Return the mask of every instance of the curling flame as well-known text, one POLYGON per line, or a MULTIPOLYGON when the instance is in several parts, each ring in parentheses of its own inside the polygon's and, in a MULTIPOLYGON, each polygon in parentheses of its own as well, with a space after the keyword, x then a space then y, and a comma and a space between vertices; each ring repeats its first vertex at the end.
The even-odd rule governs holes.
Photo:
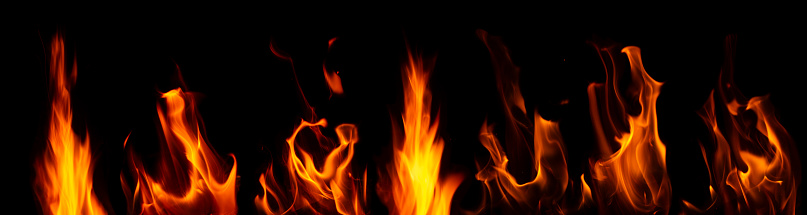
POLYGON ((364 214, 363 203, 366 190, 360 190, 352 175, 350 166, 354 153, 354 145, 358 141, 357 128, 351 124, 342 124, 335 128, 339 141, 339 145, 329 153, 322 167, 318 169, 311 155, 295 146, 297 136, 303 129, 308 128, 316 134, 318 139, 325 141, 332 141, 321 134, 319 127, 327 127, 327 122, 324 118, 315 123, 311 123, 304 121, 297 127, 291 137, 286 140, 289 150, 287 159, 288 171, 291 181, 291 188, 294 196, 290 199, 284 197, 281 188, 274 179, 271 165, 266 173, 261 175, 260 182, 264 189, 263 196, 256 196, 255 201, 258 209, 268 214, 282 214, 296 211, 300 209, 308 209, 316 213, 327 213, 335 211, 341 214, 364 214), (268 201, 270 195, 276 202, 278 209, 273 210, 268 201), (288 199, 292 201, 286 209, 283 205, 288 199), (297 156, 298 152, 302 155, 302 160, 297 156))
POLYGON ((714 152, 708 157, 707 148, 702 146, 702 151, 710 173, 711 181, 710 191, 713 202, 704 210, 684 201, 685 208, 690 212, 697 213, 716 210, 721 207, 724 214, 744 214, 748 213, 767 214, 795 214, 800 171, 798 157, 794 142, 784 128, 777 120, 773 111, 773 107, 767 96, 754 97, 747 101, 733 82, 733 63, 735 51, 735 37, 729 36, 726 40, 727 56, 720 78, 720 84, 715 96, 714 91, 699 113, 710 129, 714 142, 714 152), (719 124, 717 120, 717 113, 714 98, 720 98, 725 108, 721 108, 727 123, 719 124), (752 112, 755 117, 750 117, 752 112))
MULTIPOLYGON (((666 146, 660 141, 657 128, 656 103, 662 83, 651 78, 643 68, 639 47, 630 46, 621 50, 627 54, 631 67, 631 82, 628 90, 629 98, 637 100, 642 111, 636 116, 630 115, 625 110, 631 106, 617 90, 617 74, 612 70, 605 69, 614 77, 609 77, 605 84, 591 84, 588 89, 592 119, 598 138, 602 152, 609 157, 591 163, 593 177, 596 181, 595 186, 600 208, 613 208, 620 213, 649 213, 668 214, 671 188, 666 169, 666 146), (619 144, 619 148, 615 153, 611 154, 610 144, 606 135, 614 135, 612 140, 619 144), (627 126, 627 132, 621 130, 620 126, 627 126), (615 201, 610 201, 611 196, 616 196, 615 201), (609 205, 616 202, 616 208, 609 205), (616 100, 610 98, 615 95, 616 100), (599 101, 604 103, 598 106, 599 101)), ((610 49, 604 49, 611 58, 610 49)))
POLYGON ((404 65, 404 90, 405 108, 403 112, 403 138, 394 138, 395 146, 393 162, 387 165, 387 177, 385 183, 378 186, 380 196, 393 214, 415 214, 419 215, 428 214, 448 214, 451 204, 451 200, 455 191, 463 180, 462 175, 452 174, 444 178, 440 178, 440 162, 444 145, 443 140, 437 136, 438 120, 431 121, 431 96, 427 87, 429 72, 425 70, 423 59, 414 57, 410 51, 408 64, 404 65))
POLYGON ((225 163, 203 138, 194 102, 189 93, 184 93, 181 89, 177 88, 161 95, 167 105, 157 108, 165 139, 156 172, 152 173, 146 171, 143 161, 134 154, 133 150, 129 150, 129 163, 132 173, 136 178, 134 189, 128 186, 123 173, 121 175, 121 181, 129 203, 129 212, 143 214, 237 214, 237 208, 235 194, 237 188, 236 179, 237 163, 234 155, 230 154, 233 159, 233 168, 227 169, 225 163))
POLYGON ((52 91, 52 97, 51 118, 47 149, 44 155, 37 160, 35 165, 37 172, 35 183, 38 200, 44 214, 106 214, 94 192, 92 183, 93 161, 90 150, 89 139, 81 141, 79 136, 72 130, 72 115, 70 95, 69 91, 76 77, 77 71, 75 60, 70 75, 66 74, 65 64, 64 43, 63 38, 58 34, 53 37, 51 51, 50 72, 52 91))
MULTIPOLYGON (((488 193, 492 202, 491 208, 505 210, 500 213, 565 213, 561 205, 569 181, 565 156, 565 149, 558 124, 544 119, 535 111, 533 120, 528 119, 523 97, 521 96, 518 80, 520 70, 511 60, 508 50, 499 37, 489 36, 484 30, 478 30, 477 35, 486 45, 491 55, 492 61, 496 74, 497 86, 505 113, 506 147, 502 146, 499 141, 493 133, 493 126, 485 122, 480 132, 480 140, 482 144, 490 153, 490 161, 482 167, 476 175, 477 179, 484 182, 488 193), (530 162, 529 166, 534 177, 529 181, 520 184, 508 170, 509 161, 507 154, 518 156, 525 151, 534 153, 529 155, 530 162), (531 148, 529 138, 533 139, 531 148)), ((586 197, 584 196, 579 205, 573 206, 579 209, 584 205, 586 197)), ((581 194, 586 195, 587 185, 583 184, 581 188, 581 194)), ((588 190, 588 200, 592 199, 588 190)))
MULTIPOLYGON (((260 176, 259 181, 263 189, 263 194, 255 197, 254 201, 258 210, 267 214, 281 214, 301 212, 319 214, 323 213, 356 214, 365 214, 366 190, 367 175, 365 170, 361 180, 355 178, 352 173, 351 163, 354 155, 354 147, 358 140, 358 131, 356 126, 352 124, 342 124, 334 128, 339 142, 323 135, 320 129, 328 126, 324 118, 312 123, 317 117, 313 109, 309 104, 298 82, 298 92, 302 99, 304 108, 304 112, 310 121, 302 120, 300 124, 286 141, 288 148, 285 158, 286 168, 289 182, 288 186, 281 186, 274 174, 274 169, 272 165, 260 176), (321 166, 316 166, 314 156, 297 145, 306 143, 322 147, 323 151, 333 146, 321 166), (310 130, 314 135, 317 145, 310 142, 298 140, 298 135, 305 129, 310 130), (291 197, 287 197, 287 191, 291 191, 291 197)), ((330 88, 333 93, 341 94, 341 82, 336 74, 330 74, 323 63, 324 74, 330 88)), ((294 69, 294 64, 291 57, 283 55, 274 46, 270 46, 273 53, 282 59, 289 61, 294 69)), ((329 40, 329 50, 336 38, 329 40)), ((296 81, 296 70, 294 73, 296 81)))

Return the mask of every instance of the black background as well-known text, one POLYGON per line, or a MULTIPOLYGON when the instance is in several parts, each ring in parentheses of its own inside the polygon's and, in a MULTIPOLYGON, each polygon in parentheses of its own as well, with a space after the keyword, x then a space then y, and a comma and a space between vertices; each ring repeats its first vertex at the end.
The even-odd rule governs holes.
POLYGON ((515 64, 522 68, 520 84, 529 110, 536 108, 543 117, 560 123, 567 149, 567 162, 571 179, 589 171, 588 159, 597 153, 589 116, 586 89, 588 83, 605 81, 605 74, 594 49, 587 41, 610 41, 615 44, 640 46, 646 71, 656 80, 665 82, 657 104, 660 135, 667 147, 668 171, 673 189, 672 212, 676 214, 682 199, 702 205, 708 201, 708 176, 697 141, 708 133, 695 111, 701 108, 715 84, 724 58, 724 37, 736 33, 738 40, 735 82, 747 97, 770 94, 780 121, 799 144, 805 139, 803 125, 805 114, 801 111, 804 47, 796 19, 767 17, 761 21, 743 14, 720 14, 720 18, 661 21, 628 15, 615 16, 610 13, 589 13, 584 16, 562 15, 514 15, 420 16, 372 15, 343 18, 337 12, 263 16, 244 16, 232 11, 226 15, 214 13, 119 19, 77 19, 29 20, 12 29, 15 39, 6 42, 11 69, 3 82, 10 87, 4 106, 13 108, 3 121, 15 128, 8 134, 19 140, 5 144, 13 186, 18 188, 13 206, 34 214, 38 208, 32 189, 34 175, 33 160, 44 151, 50 106, 47 83, 49 44, 56 30, 64 32, 69 58, 76 57, 79 77, 72 93, 75 131, 88 134, 97 158, 93 180, 98 197, 117 214, 127 213, 118 174, 125 169, 123 141, 131 131, 130 142, 146 153, 159 142, 156 106, 160 94, 178 86, 174 79, 178 65, 189 91, 201 93, 199 106, 209 142, 219 154, 233 153, 238 161, 239 189, 237 196, 240 214, 255 214, 253 199, 261 191, 257 179, 271 160, 280 165, 284 141, 301 119, 304 107, 289 63, 274 56, 269 49, 270 41, 293 58, 300 85, 319 117, 328 119, 331 128, 344 122, 358 125, 360 140, 354 162, 354 174, 368 167, 371 212, 385 215, 386 210, 373 191, 378 169, 385 167, 391 156, 391 117, 399 117, 402 101, 401 63, 405 58, 407 44, 427 56, 437 56, 430 84, 434 97, 433 107, 440 112, 440 133, 446 142, 442 171, 466 174, 465 180, 454 198, 454 209, 478 206, 482 185, 474 180, 474 159, 486 159, 487 152, 477 140, 482 121, 504 122, 487 49, 474 33, 479 28, 501 37, 509 47, 515 64), (327 59, 327 68, 340 71, 345 95, 331 97, 322 75, 322 62, 327 59), (327 51, 328 39, 338 37, 331 51, 327 51))

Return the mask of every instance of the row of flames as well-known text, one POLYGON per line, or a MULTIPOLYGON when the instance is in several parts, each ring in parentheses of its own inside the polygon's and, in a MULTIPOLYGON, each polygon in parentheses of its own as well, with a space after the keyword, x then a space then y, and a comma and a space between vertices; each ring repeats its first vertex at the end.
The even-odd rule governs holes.
MULTIPOLYGON (((480 127, 480 142, 490 153, 489 158, 478 159, 475 178, 483 183, 486 195, 480 207, 473 209, 452 209, 452 197, 465 178, 458 172, 441 173, 440 164, 445 142, 438 136, 439 119, 431 115, 431 95, 427 86, 432 62, 410 52, 403 69, 404 103, 401 126, 394 122, 394 149, 392 161, 378 171, 380 180, 376 188, 381 200, 393 214, 446 214, 454 210, 470 214, 487 213, 536 213, 559 214, 580 212, 595 206, 602 213, 667 214, 670 210, 672 187, 666 168, 666 147, 658 136, 656 104, 663 83, 653 80, 643 68, 639 47, 628 46, 622 49, 630 63, 630 81, 626 92, 620 92, 614 49, 596 46, 607 75, 605 83, 592 83, 588 88, 591 117, 601 156, 590 159, 590 175, 569 176, 566 163, 566 151, 558 123, 543 119, 535 109, 529 118, 518 84, 519 69, 510 59, 508 50, 500 39, 480 30, 477 34, 487 47, 492 59, 499 94, 505 113, 504 146, 493 131, 495 126, 486 122, 480 127), (532 162, 513 164, 529 168, 531 180, 519 183, 510 171, 508 155, 515 156, 526 152, 532 162)), ((711 213, 740 214, 744 213, 795 214, 800 167, 793 140, 774 117, 772 105, 766 97, 744 98, 732 82, 735 38, 730 36, 726 41, 728 56, 719 80, 720 84, 699 113, 711 130, 713 140, 701 144, 704 161, 709 169, 711 205, 696 205, 682 200, 683 212, 692 214, 711 213), (718 113, 724 114, 726 123, 718 122, 718 113)), ((236 197, 238 188, 237 163, 234 154, 231 162, 218 155, 204 138, 192 94, 178 88, 163 94, 157 106, 163 139, 157 165, 146 167, 127 140, 123 142, 129 172, 121 172, 121 181, 130 214, 237 214, 236 197)), ((277 173, 271 164, 258 180, 264 191, 253 199, 258 211, 268 214, 306 213, 323 214, 370 214, 367 205, 367 170, 355 175, 351 164, 358 139, 357 126, 350 124, 335 126, 336 139, 327 137, 320 131, 328 126, 327 120, 318 118, 300 90, 307 114, 287 140, 284 161, 286 172, 277 173), (327 156, 323 161, 316 161, 310 153, 300 148, 298 136, 304 130, 311 131, 327 156)), ((36 162, 35 190, 44 214, 107 214, 106 209, 95 194, 92 184, 93 161, 88 140, 81 140, 71 127, 70 89, 76 78, 75 60, 69 74, 66 70, 63 38, 56 34, 51 45, 50 67, 52 108, 47 150, 36 162)), ((332 94, 343 94, 339 73, 322 68, 332 94)), ((293 64, 293 60, 271 46, 272 53, 293 64)))

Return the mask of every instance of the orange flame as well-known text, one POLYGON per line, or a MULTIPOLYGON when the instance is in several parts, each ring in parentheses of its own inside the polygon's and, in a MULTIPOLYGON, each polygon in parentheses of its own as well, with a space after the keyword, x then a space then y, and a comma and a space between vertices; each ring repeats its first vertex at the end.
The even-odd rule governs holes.
POLYGON ((70 95, 70 89, 76 78, 77 68, 74 60, 72 70, 68 77, 65 65, 64 42, 62 37, 58 34, 53 37, 51 48, 50 73, 52 90, 52 98, 51 118, 47 149, 44 155, 37 160, 35 165, 37 172, 35 182, 38 200, 44 214, 107 214, 93 191, 92 179, 93 169, 93 159, 90 151, 89 138, 81 141, 79 136, 72 130, 72 115, 70 95))
MULTIPOLYGON (((658 135, 656 111, 656 103, 662 84, 651 78, 643 68, 639 47, 630 46, 621 50, 627 54, 631 67, 631 82, 628 91, 628 98, 637 100, 642 111, 636 116, 630 115, 626 110, 631 106, 617 90, 617 75, 615 71, 605 68, 609 75, 606 84, 591 83, 588 89, 592 119, 603 155, 608 157, 591 163, 600 208, 613 208, 609 205, 613 202, 617 204, 615 210, 621 213, 649 213, 668 214, 671 191, 670 183, 666 169, 666 147, 660 140, 658 135), (619 149, 615 153, 611 154, 611 146, 606 135, 613 135, 613 139, 619 144, 619 149), (616 197, 615 201, 611 201, 612 196, 616 197), (600 101, 604 103, 598 105, 600 101)), ((602 49, 613 59, 610 49, 602 49)))
POLYGON ((701 209, 684 200, 685 209, 697 213, 715 210, 721 206, 725 214, 765 213, 770 214, 795 214, 797 202, 796 194, 799 182, 800 170, 798 158, 794 143, 788 133, 775 117, 772 105, 766 96, 754 97, 747 101, 733 82, 733 64, 735 49, 735 37, 729 36, 726 40, 727 55, 716 96, 713 92, 699 114, 710 128, 714 142, 714 154, 708 157, 706 147, 702 147, 703 155, 709 169, 711 180, 710 192, 713 202, 705 209, 701 209), (715 97, 720 98, 725 108, 721 108, 724 112, 726 121, 721 132, 717 119, 715 97), (749 117, 752 111, 756 117, 749 117), (716 204, 722 199, 722 205, 716 204))
POLYGON ((224 161, 206 142, 199 127, 199 121, 192 96, 178 88, 161 95, 165 100, 166 106, 157 108, 166 144, 161 144, 162 149, 156 172, 152 173, 147 172, 141 159, 137 157, 130 148, 129 153, 129 166, 136 180, 135 188, 128 186, 123 173, 121 175, 121 182, 128 200, 129 213, 151 214, 237 214, 237 208, 235 194, 237 187, 236 181, 237 163, 233 154, 228 155, 233 158, 233 167, 228 170, 224 161))
MULTIPOLYGON (((507 145, 503 147, 493 133, 493 125, 484 124, 480 132, 480 140, 482 144, 491 154, 490 160, 476 175, 477 179, 484 182, 491 200, 497 200, 491 207, 496 209, 500 200, 506 208, 518 213, 564 213, 565 209, 561 206, 569 182, 565 154, 565 149, 558 124, 544 119, 535 111, 533 120, 528 119, 524 102, 518 83, 518 77, 520 70, 512 61, 509 55, 509 51, 499 37, 490 36, 484 30, 478 30, 477 35, 486 45, 491 55, 494 69, 496 73, 497 86, 505 112, 506 124, 505 128, 507 145), (520 184, 508 170, 509 161, 505 148, 512 154, 518 155, 525 151, 530 152, 531 170, 534 177, 529 181, 520 184), (531 147, 527 136, 532 136, 532 147, 531 147)), ((581 204, 573 206, 579 209, 584 205, 586 199, 591 200, 590 190, 584 180, 581 186, 581 204)))
MULTIPOLYGON (((331 72, 326 69, 324 62, 323 64, 323 73, 330 90, 334 94, 340 95, 343 94, 343 90, 341 82, 341 78, 338 76, 339 72, 338 71, 334 72, 331 72)), ((328 45, 328 50, 331 50, 330 49, 337 38, 333 38, 329 40, 328 45)))
POLYGON ((319 127, 327 127, 327 122, 324 118, 315 123, 311 123, 304 121, 297 127, 291 137, 286 140, 289 150, 287 157, 287 166, 291 180, 291 188, 294 196, 290 199, 292 202, 289 207, 284 209, 284 201, 290 200, 282 196, 280 187, 274 179, 271 165, 266 173, 261 175, 260 182, 264 190, 263 196, 256 196, 255 202, 259 209, 268 214, 283 214, 305 208, 311 210, 315 213, 331 212, 335 209, 339 214, 364 214, 363 201, 366 189, 360 191, 350 172, 350 166, 354 153, 354 145, 358 141, 357 128, 351 124, 343 124, 335 128, 339 141, 339 145, 329 153, 320 171, 315 164, 312 156, 300 148, 298 153, 302 154, 302 160, 297 156, 298 150, 295 146, 295 141, 298 135, 304 128, 308 128, 316 134, 319 140, 330 141, 321 134, 319 127), (277 203, 278 209, 272 210, 268 200, 270 194, 277 203))
MULTIPOLYGON (((316 214, 325 213, 354 214, 365 214, 366 184, 362 185, 366 180, 366 169, 362 181, 355 179, 351 172, 351 164, 354 154, 354 147, 358 140, 358 131, 356 126, 352 124, 341 124, 335 128, 338 139, 338 143, 322 134, 320 128, 328 127, 326 119, 321 119, 314 123, 309 122, 304 119, 290 137, 286 139, 288 150, 285 155, 290 188, 281 187, 274 175, 274 169, 272 165, 260 176, 259 181, 263 189, 263 194, 256 196, 254 201, 259 211, 269 214, 283 214, 293 212, 300 212, 304 209, 316 214), (328 154, 322 166, 317 167, 313 156, 298 146, 297 138, 301 131, 306 128, 313 132, 319 146, 324 147, 336 146, 328 154), (285 191, 292 191, 292 197, 286 197, 285 191)), ((323 62, 323 70, 332 92, 341 94, 341 83, 335 73, 336 79, 333 83, 323 62)), ((299 92, 304 102, 306 114, 312 121, 317 118, 313 109, 308 103, 302 90, 297 82, 299 92)), ((294 69, 292 57, 281 55, 274 45, 269 48, 281 59, 289 60, 294 69)), ((329 41, 329 48, 336 39, 334 38, 329 41)))
POLYGON ((451 206, 451 200, 455 191, 463 180, 462 175, 451 174, 444 178, 440 178, 440 163, 444 145, 443 140, 437 136, 438 118, 431 122, 431 95, 427 87, 429 72, 425 70, 423 60, 419 57, 415 57, 409 52, 408 61, 403 70, 405 108, 402 115, 403 123, 403 128, 401 129, 394 125, 394 130, 402 130, 405 136, 399 138, 396 134, 393 155, 393 162, 387 165, 387 178, 382 179, 384 183, 378 185, 379 195, 390 210, 392 214, 448 214, 451 206))

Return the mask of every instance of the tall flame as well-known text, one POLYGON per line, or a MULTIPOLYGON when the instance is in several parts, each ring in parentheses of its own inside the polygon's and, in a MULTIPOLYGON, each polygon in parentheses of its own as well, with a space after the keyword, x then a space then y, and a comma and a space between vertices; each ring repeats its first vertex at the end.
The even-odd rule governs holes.
MULTIPOLYGON (((322 134, 321 128, 327 127, 327 122, 324 118, 312 123, 303 119, 290 137, 286 139, 287 152, 285 156, 286 169, 288 170, 289 186, 281 186, 274 174, 274 168, 270 165, 266 172, 260 175, 259 181, 263 189, 263 194, 255 197, 255 203, 259 211, 268 214, 281 214, 299 212, 353 214, 365 214, 366 184, 366 169, 360 181, 352 175, 351 163, 354 155, 354 147, 358 140, 358 131, 356 126, 352 124, 341 124, 335 128, 338 142, 322 134), (320 161, 315 161, 314 156, 300 147, 301 143, 315 145, 324 148, 333 147, 328 154, 321 166, 316 165, 320 161), (305 129, 309 129, 315 136, 317 144, 298 140, 298 135, 305 129), (286 196, 286 191, 291 191, 291 197, 286 196)), ((328 72, 323 62, 323 71, 332 93, 341 94, 341 82, 337 74, 332 74, 328 72)), ((305 115, 310 117, 311 122, 317 119, 316 114, 306 99, 298 83, 298 89, 303 101, 305 115)), ((273 46, 269 46, 275 55, 290 62, 294 66, 291 57, 283 55, 273 46)), ((329 40, 329 48, 336 39, 329 40)))
POLYGON ((735 51, 735 36, 729 36, 726 40, 727 55, 720 77, 720 84, 717 90, 717 96, 713 93, 699 113, 710 129, 714 142, 714 153, 709 157, 706 146, 701 148, 710 173, 711 181, 710 191, 713 202, 705 209, 701 209, 686 201, 682 201, 688 212, 699 213, 716 210, 721 207, 724 214, 766 213, 771 214, 795 214, 800 173, 799 161, 795 144, 785 129, 775 117, 772 104, 766 95, 746 100, 733 81, 733 63, 735 51), (716 107, 721 107, 725 123, 718 123, 716 107), (719 98, 723 105, 716 106, 714 98, 719 98))
POLYGON ((393 214, 448 214, 449 212, 453 195, 463 179, 461 175, 451 174, 444 178, 440 178, 440 163, 444 146, 443 140, 437 136, 438 118, 431 122, 431 95, 427 87, 429 73, 426 69, 422 58, 413 56, 411 52, 408 52, 408 61, 403 70, 404 94, 403 129, 393 126, 395 130, 402 130, 404 137, 394 137, 393 162, 387 165, 387 178, 383 178, 384 182, 379 184, 379 195, 393 214))
POLYGON ((204 140, 192 95, 177 88, 161 95, 165 100, 165 105, 158 105, 158 112, 165 141, 161 146, 160 157, 155 171, 147 171, 142 160, 135 155, 133 150, 129 149, 128 160, 132 173, 136 178, 134 187, 129 187, 123 173, 121 175, 121 182, 128 200, 129 213, 152 214, 237 214, 237 208, 235 195, 237 187, 236 181, 237 163, 234 155, 230 154, 233 159, 233 166, 231 170, 220 156, 204 140))
MULTIPOLYGON (((615 71, 606 67, 609 76, 605 84, 592 83, 588 89, 592 119, 603 155, 607 157, 591 163, 593 177, 596 182, 595 187, 600 209, 613 208, 620 213, 645 213, 668 214, 671 191, 670 183, 666 169, 666 147, 659 138, 657 126, 656 103, 662 84, 651 78, 643 68, 639 47, 629 46, 622 49, 622 52, 627 54, 631 67, 631 82, 628 89, 628 95, 621 95, 617 86, 618 77, 615 71), (637 100, 641 110, 637 116, 631 115, 626 111, 632 106, 626 98, 637 100), (608 139, 614 140, 619 145, 619 149, 611 154, 611 143, 608 139), (611 203, 615 203, 617 207, 611 207, 611 203), (616 197, 615 201, 611 201, 612 196, 616 197), (614 135, 610 139, 605 135, 614 135)), ((613 56, 610 48, 600 50, 606 52, 613 63, 613 56)), ((602 62, 607 66, 605 58, 602 62)))
MULTIPOLYGON (((490 160, 476 175, 477 179, 484 182, 491 200, 495 202, 489 207, 509 209, 513 212, 552 213, 564 213, 561 204, 569 181, 565 156, 565 149, 558 124, 544 119, 535 111, 533 120, 528 119, 523 97, 521 95, 518 80, 520 70, 510 59, 508 50, 499 37, 490 36, 484 30, 478 30, 477 35, 486 45, 491 55, 493 64, 496 74, 497 86, 505 113, 506 147, 501 145, 493 132, 493 126, 485 122, 480 132, 480 140, 482 144, 490 153, 490 160), (531 151, 531 169, 534 177, 529 181, 520 184, 508 169, 509 160, 506 154, 521 151, 531 151), (530 148, 529 135, 534 140, 530 148), (527 150, 513 150, 525 146, 527 150), (505 148, 509 149, 506 153, 505 148)), ((590 190, 586 193, 587 185, 581 187, 581 192, 584 196, 576 207, 580 208, 586 199, 591 199, 590 190)))
POLYGON ((51 97, 52 101, 50 127, 46 152, 37 160, 35 165, 37 173, 35 181, 36 193, 44 214, 107 214, 93 191, 92 177, 93 173, 93 161, 88 138, 82 141, 72 128, 72 117, 70 89, 76 78, 77 68, 74 60, 72 69, 68 75, 65 66, 64 42, 60 34, 55 34, 52 40, 51 49, 50 72, 52 92, 51 97))

